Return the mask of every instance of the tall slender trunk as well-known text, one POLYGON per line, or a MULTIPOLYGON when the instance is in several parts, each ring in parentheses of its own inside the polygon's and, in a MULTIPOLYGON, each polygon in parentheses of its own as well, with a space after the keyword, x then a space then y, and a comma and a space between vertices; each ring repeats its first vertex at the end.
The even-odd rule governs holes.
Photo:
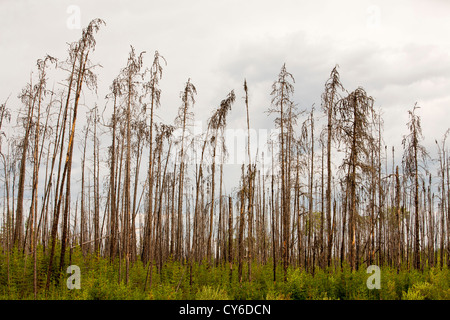
POLYGON ((420 247, 419 224, 419 196, 418 165, 417 136, 416 138, 415 126, 414 131, 413 135, 414 135, 413 141, 414 157, 414 202, 415 213, 414 218, 415 219, 414 226, 414 265, 416 269, 420 268, 420 247))
POLYGON ((212 242, 213 228, 214 208, 215 208, 214 204, 215 188, 215 168, 216 146, 217 136, 216 134, 215 142, 213 147, 213 151, 211 169, 211 196, 210 209, 209 230, 207 248, 207 259, 211 264, 212 262, 212 256, 211 258, 212 252, 212 245, 211 240, 212 242))
MULTIPOLYGON (((244 226, 245 222, 244 211, 245 204, 244 203, 245 186, 244 179, 243 180, 243 185, 240 194, 240 209, 239 226, 238 253, 238 272, 239 282, 242 282, 243 278, 242 277, 243 266, 244 248, 244 226)), ((244 176, 243 167, 242 168, 242 177, 245 177, 244 176)))
POLYGON ((253 228, 252 224, 253 220, 253 186, 254 174, 251 160, 250 131, 249 109, 248 90, 246 79, 244 82, 245 100, 246 109, 247 131, 247 145, 248 167, 248 222, 249 226, 248 237, 248 248, 249 246, 248 255, 248 273, 249 281, 251 281, 251 276, 252 272, 251 265, 252 261, 253 243, 253 228))
POLYGON ((326 200, 326 213, 328 238, 327 249, 327 256, 326 260, 329 267, 331 263, 332 246, 333 240, 331 230, 331 179, 332 175, 331 168, 331 150, 332 128, 332 117, 334 102, 334 94, 328 107, 328 112, 327 116, 328 120, 327 127, 327 177, 326 200))
MULTIPOLYGON (((115 174, 115 168, 116 148, 115 144, 116 136, 116 116, 117 118, 116 109, 116 96, 114 93, 114 102, 112 120, 112 141, 110 157, 111 157, 110 170, 110 182, 109 180, 110 194, 110 237, 109 241, 110 245, 109 249, 110 261, 113 262, 115 258, 116 252, 116 238, 117 220, 116 203, 115 174)), ((80 210, 84 210, 82 205, 80 210)))
MULTIPOLYGON (((30 131, 31 133, 32 118, 34 114, 35 99, 35 95, 28 106, 27 121, 25 131, 25 135, 22 141, 22 151, 20 165, 19 178, 19 182, 17 196, 16 216, 13 243, 19 247, 22 246, 23 238, 23 210, 24 192, 26 172, 26 163, 30 131)), ((30 82, 31 89, 32 87, 30 82)))
POLYGON ((272 237, 272 250, 273 270, 273 281, 275 284, 276 280, 276 266, 277 262, 276 255, 276 251, 275 230, 275 210, 276 212, 274 205, 274 162, 273 145, 273 141, 271 145, 272 146, 271 151, 272 149, 272 163, 271 188, 271 215, 272 219, 271 224, 272 233, 271 231, 272 237))
POLYGON ((128 99, 126 113, 126 149, 125 172, 124 201, 124 232, 123 236, 124 250, 126 266, 126 276, 125 281, 128 285, 129 277, 130 250, 130 220, 131 200, 130 196, 131 178, 131 110, 132 88, 131 90, 132 82, 132 76, 130 71, 128 79, 128 99))
MULTIPOLYGON (((311 241, 311 233, 313 222, 313 195, 314 173, 314 127, 313 114, 313 110, 312 108, 311 115, 310 123, 311 125, 311 150, 310 148, 311 156, 310 162, 309 187, 309 191, 308 202, 309 200, 308 209, 309 218, 308 231, 308 243, 310 248, 312 248, 311 241)), ((314 269, 314 265, 312 264, 311 266, 313 271, 314 269)))
POLYGON ((153 152, 153 127, 154 105, 154 95, 152 91, 150 110, 150 117, 149 140, 149 154, 148 175, 149 183, 148 200, 147 223, 147 236, 146 240, 144 244, 144 251, 143 253, 145 258, 144 261, 151 259, 150 254, 150 248, 153 244, 151 242, 151 221, 153 214, 152 215, 153 192, 153 158, 152 160, 153 152))
MULTIPOLYGON (((80 60, 80 67, 77 74, 76 89, 73 112, 72 123, 72 127, 70 132, 64 168, 61 180, 60 189, 57 201, 55 198, 55 210, 52 228, 52 241, 47 278, 46 289, 49 290, 50 280, 52 270, 53 260, 56 243, 57 228, 59 219, 63 188, 72 159, 72 154, 75 133, 78 105, 86 68, 86 63, 88 59, 88 54, 83 51, 78 59, 75 59, 72 71, 75 70, 75 64, 76 60, 80 60)), ((72 75, 69 82, 69 91, 67 95, 66 107, 67 109, 70 99, 71 86, 73 79, 72 75)), ((61 148, 61 157, 63 152, 61 148)))
POLYGON ((228 221, 228 252, 229 272, 229 279, 230 283, 232 282, 233 264, 233 208, 232 197, 230 196, 228 200, 229 200, 228 205, 229 212, 228 221))

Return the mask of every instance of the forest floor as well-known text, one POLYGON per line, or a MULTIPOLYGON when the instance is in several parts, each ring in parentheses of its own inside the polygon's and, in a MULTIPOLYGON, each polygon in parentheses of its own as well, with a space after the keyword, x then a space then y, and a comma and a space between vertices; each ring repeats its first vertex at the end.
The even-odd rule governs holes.
MULTIPOLYGON (((192 278, 188 265, 172 261, 164 264, 160 270, 154 265, 151 275, 141 261, 130 264, 128 280, 126 284, 126 262, 111 264, 107 258, 92 256, 83 257, 79 250, 75 250, 67 259, 65 270, 54 273, 49 290, 45 290, 48 263, 46 255, 38 254, 36 261, 36 272, 37 286, 36 299, 41 300, 191 300, 450 300, 450 272, 445 263, 442 270, 438 267, 425 267, 423 271, 403 268, 399 272, 394 268, 385 266, 380 268, 380 276, 379 289, 372 287, 376 282, 364 263, 354 272, 347 266, 324 270, 317 268, 313 271, 290 267, 285 282, 282 264, 277 267, 275 282, 273 278, 273 264, 269 260, 267 264, 252 263, 250 282, 247 264, 243 266, 241 283, 238 274, 238 265, 234 263, 231 281, 229 263, 211 267, 206 263, 192 265, 192 278), (79 267, 79 277, 77 281, 77 272, 66 273, 68 265, 75 265, 79 267)), ((32 256, 14 252, 8 255, 0 250, 0 300, 25 300, 34 299, 34 262, 32 256)), ((59 264, 55 264, 55 269, 59 270, 59 264)))

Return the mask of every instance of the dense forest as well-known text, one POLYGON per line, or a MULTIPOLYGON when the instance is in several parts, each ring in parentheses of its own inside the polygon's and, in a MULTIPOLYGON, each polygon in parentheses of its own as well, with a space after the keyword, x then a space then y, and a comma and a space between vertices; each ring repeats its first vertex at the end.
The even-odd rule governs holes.
POLYGON ((199 135, 191 134, 197 93, 194 81, 188 78, 180 92, 178 113, 172 124, 157 122, 157 113, 162 108, 160 82, 168 62, 157 50, 152 57, 131 47, 127 61, 115 79, 110 79, 109 95, 89 105, 80 102, 85 91, 95 91, 97 85, 96 64, 91 61, 96 44, 95 35, 105 25, 101 19, 94 19, 82 32, 81 39, 68 45, 68 56, 64 61, 48 55, 39 60, 31 78, 18 95, 22 106, 10 106, 7 99, 0 107, 1 204, 0 231, 0 296, 7 299, 138 298, 221 298, 225 299, 246 298, 272 299, 283 298, 390 299, 413 298, 449 299, 450 295, 449 281, 450 253, 450 158, 447 144, 448 130, 435 140, 438 159, 433 159, 424 145, 418 105, 411 105, 400 151, 384 143, 382 111, 375 107, 375 99, 361 87, 348 91, 341 82, 338 65, 326 76, 319 107, 300 109, 293 99, 295 80, 284 63, 268 92, 272 104, 265 109, 279 135, 267 140, 269 154, 251 147, 250 95, 253 86, 244 79, 241 86, 220 97, 208 120, 206 130, 199 135), (225 191, 227 147, 225 136, 228 115, 235 106, 241 110, 246 123, 245 163, 239 164, 240 176, 233 189, 225 191), (370 291, 365 287, 366 269, 370 265, 380 266, 384 274, 381 291, 370 291), (69 264, 81 266, 82 290, 67 290, 65 281, 69 264), (50 86, 49 75, 56 70, 65 74, 65 79, 53 79, 50 86))

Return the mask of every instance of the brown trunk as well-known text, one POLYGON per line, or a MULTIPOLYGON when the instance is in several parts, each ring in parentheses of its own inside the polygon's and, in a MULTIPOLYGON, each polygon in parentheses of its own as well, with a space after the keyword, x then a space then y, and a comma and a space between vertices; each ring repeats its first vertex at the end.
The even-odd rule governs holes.
POLYGON ((232 199, 233 198, 229 197, 228 210, 229 208, 228 231, 228 252, 229 272, 229 279, 230 283, 232 282, 233 262, 233 206, 232 199))

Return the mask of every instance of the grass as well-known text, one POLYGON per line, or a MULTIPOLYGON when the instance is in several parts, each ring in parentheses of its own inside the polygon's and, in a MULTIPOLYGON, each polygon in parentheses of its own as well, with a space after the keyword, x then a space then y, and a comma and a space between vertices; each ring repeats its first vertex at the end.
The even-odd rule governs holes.
MULTIPOLYGON (((119 261, 111 264, 108 259, 94 256, 83 257, 79 250, 75 250, 66 263, 79 266, 81 272, 80 289, 68 289, 66 283, 70 275, 63 270, 53 276, 49 291, 45 292, 46 273, 48 261, 42 253, 38 254, 37 261, 38 286, 37 299, 56 300, 180 300, 358 300, 450 300, 450 278, 449 269, 428 268, 422 272, 419 270, 401 271, 388 267, 381 267, 381 289, 368 289, 366 283, 370 274, 366 273, 366 266, 362 265, 358 270, 353 272, 346 266, 341 270, 328 270, 316 269, 314 275, 299 268, 288 268, 287 281, 283 281, 282 267, 277 268, 277 282, 273 281, 272 263, 264 265, 252 263, 252 281, 248 281, 246 266, 243 271, 244 279, 239 283, 237 265, 233 265, 233 275, 230 283, 229 272, 229 265, 210 266, 206 263, 193 265, 191 282, 188 266, 170 260, 159 272, 154 265, 152 272, 152 284, 144 292, 144 287, 148 269, 139 261, 130 266, 128 285, 125 281, 125 265, 123 261, 119 271, 119 261)), ((34 299, 33 286, 33 261, 30 255, 25 257, 22 253, 15 251, 10 254, 10 276, 8 285, 6 253, 0 253, 0 299, 15 300, 34 299)))

